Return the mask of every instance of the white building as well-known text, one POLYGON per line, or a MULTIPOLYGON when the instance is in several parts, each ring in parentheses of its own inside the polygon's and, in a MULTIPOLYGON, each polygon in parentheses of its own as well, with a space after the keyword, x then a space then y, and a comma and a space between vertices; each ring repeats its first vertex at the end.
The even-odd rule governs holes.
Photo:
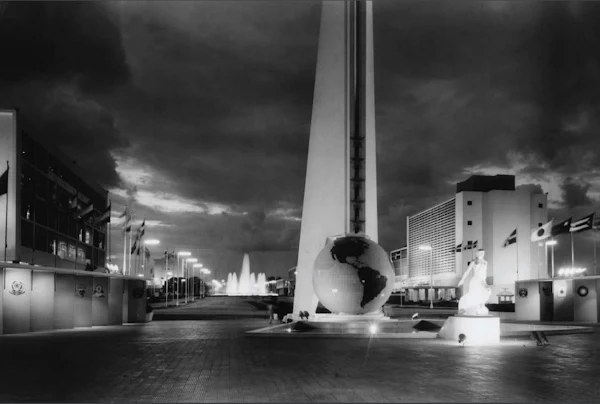
POLYGON ((540 257, 537 245, 530 242, 532 230, 547 222, 547 195, 525 187, 515 189, 515 177, 507 175, 473 176, 457 185, 456 197, 407 218, 407 235, 409 300, 429 300, 428 289, 433 279, 434 299, 456 297, 456 288, 469 263, 475 257, 477 249, 484 248, 488 265, 487 283, 493 288, 489 303, 498 303, 498 294, 506 289, 514 292, 515 280, 536 279, 546 275, 541 273, 540 257), (507 240, 516 229, 516 243, 506 244, 507 240), (430 251, 418 248, 426 245, 433 247, 430 251))

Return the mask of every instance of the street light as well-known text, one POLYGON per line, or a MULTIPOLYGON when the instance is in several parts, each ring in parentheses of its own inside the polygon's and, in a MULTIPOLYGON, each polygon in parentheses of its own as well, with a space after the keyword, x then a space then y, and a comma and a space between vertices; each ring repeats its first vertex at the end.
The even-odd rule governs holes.
MULTIPOLYGON (((201 273, 206 274, 210 274, 211 272, 210 270, 206 268, 202 268, 201 271, 201 273)), ((207 283, 202 279, 204 285, 207 283)), ((205 292, 205 290, 202 291, 205 292)))
POLYGON ((552 260, 551 259, 552 276, 550 277, 554 278, 555 274, 554 273, 555 270, 554 265, 554 247, 557 243, 557 241, 555 240, 550 240, 545 243, 545 244, 551 246, 552 260))
MULTIPOLYGON (((201 263, 194 263, 192 266, 193 277, 194 275, 195 277, 195 269, 198 268, 202 268, 203 266, 203 264, 201 263)), ((195 297, 195 287, 194 289, 194 299, 195 297)), ((201 283, 199 286, 199 288, 201 287, 201 283)), ((200 295, 200 290, 199 291, 199 297, 200 295)))
POLYGON ((179 294, 180 290, 179 285, 179 277, 180 261, 180 257, 187 257, 191 256, 191 252, 185 251, 180 251, 177 253, 178 259, 177 272, 177 295, 176 306, 180 305, 179 304, 179 294))
MULTIPOLYGON (((157 239, 147 239, 149 240, 144 240, 144 244, 147 245, 157 245, 161 242, 157 239)), ((144 274, 146 273, 145 269, 146 259, 145 261, 146 254, 145 247, 142 258, 143 265, 141 266, 144 270, 144 274)), ((154 277, 152 277, 152 287, 153 295, 155 295, 155 286, 154 277)))
POLYGON ((430 309, 433 309, 433 291, 434 293, 433 284, 433 277, 432 256, 432 250, 433 250, 431 245, 422 245, 418 247, 418 249, 424 251, 429 251, 430 253, 430 309))
MULTIPOLYGON (((197 262, 199 260, 196 258, 187 258, 186 261, 186 265, 185 270, 187 275, 187 279, 189 279, 189 270, 187 266, 187 264, 192 263, 192 264, 197 262)), ((188 296, 190 292, 190 283, 192 283, 193 282, 188 282, 187 286, 186 295, 186 305, 188 301, 188 296)))
POLYGON ((171 276, 172 278, 173 273, 169 271, 167 274, 165 285, 165 302, 166 306, 164 307, 168 308, 168 286, 169 276, 171 276))

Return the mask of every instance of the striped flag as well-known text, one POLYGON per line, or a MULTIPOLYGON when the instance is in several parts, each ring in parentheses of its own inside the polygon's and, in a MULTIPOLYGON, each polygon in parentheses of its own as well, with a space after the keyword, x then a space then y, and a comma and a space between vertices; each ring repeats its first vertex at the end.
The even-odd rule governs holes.
POLYGON ((82 220, 84 219, 93 212, 93 203, 92 203, 77 213, 77 220, 82 220))
POLYGON ((570 231, 571 233, 580 232, 586 230, 592 229, 594 220, 595 212, 581 219, 571 223, 570 227, 570 231))
POLYGON ((571 226, 572 218, 569 218, 557 224, 552 227, 551 236, 554 236, 562 234, 567 234, 570 232, 571 226))
POLYGON ((454 249, 453 251, 456 253, 461 252, 462 247, 462 243, 459 243, 454 249))
POLYGON ((94 219, 95 226, 96 225, 102 225, 102 224, 110 222, 111 210, 111 203, 109 200, 109 203, 104 212, 99 216, 94 219))
POLYGON ((8 193, 8 181, 9 169, 7 168, 5 172, 0 176, 0 195, 3 195, 8 193))
POLYGON ((125 217, 125 220, 123 224, 123 232, 126 233, 131 232, 132 224, 132 217, 131 212, 129 206, 126 206, 124 212, 118 217, 121 218, 125 217))
POLYGON ((477 249, 478 240, 475 240, 472 246, 473 249, 477 249))
POLYGON ((553 220, 552 218, 549 222, 534 230, 533 231, 531 235, 531 242, 534 242, 543 240, 551 236, 552 232, 553 224, 553 220))
POLYGON ((516 243, 517 239, 517 229, 511 232, 511 233, 505 241, 503 245, 503 247, 506 247, 514 243, 516 243))

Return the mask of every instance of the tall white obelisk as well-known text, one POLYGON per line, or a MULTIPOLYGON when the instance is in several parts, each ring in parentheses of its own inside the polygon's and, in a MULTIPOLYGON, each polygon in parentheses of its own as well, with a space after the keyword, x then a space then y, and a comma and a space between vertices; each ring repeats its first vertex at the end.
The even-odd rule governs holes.
POLYGON ((297 317, 300 310, 315 314, 318 301, 312 287, 312 276, 314 261, 325 244, 327 237, 349 233, 364 233, 373 241, 378 241, 374 98, 372 1, 323 1, 322 9, 306 177, 293 313, 297 317))

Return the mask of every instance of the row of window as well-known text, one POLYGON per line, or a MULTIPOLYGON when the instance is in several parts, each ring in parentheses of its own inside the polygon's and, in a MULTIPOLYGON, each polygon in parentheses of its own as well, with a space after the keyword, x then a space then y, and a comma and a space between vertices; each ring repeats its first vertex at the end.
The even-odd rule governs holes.
POLYGON ((21 245, 34 250, 56 255, 62 259, 66 259, 84 264, 87 262, 97 266, 104 266, 105 262, 105 252, 99 249, 65 237, 57 233, 37 225, 26 220, 21 220, 21 245))
MULTIPOLYGON (((55 182, 46 176, 50 173, 63 180, 83 195, 87 196, 97 209, 105 205, 105 197, 90 186, 78 176, 57 158, 50 153, 41 145, 30 137, 25 131, 21 131, 21 154, 23 158, 22 171, 26 186, 34 181, 35 187, 31 187, 42 198, 48 200, 52 199, 56 189, 55 182)), ((59 186, 59 191, 57 197, 59 201, 64 202, 65 195, 61 198, 61 192, 66 195, 68 204, 68 192, 59 186)))
MULTIPOLYGON (((470 200, 468 200, 467 203, 468 206, 472 206, 473 202, 470 200)), ((544 204, 542 203, 538 203, 538 207, 541 208, 545 207, 544 206, 544 204)))

